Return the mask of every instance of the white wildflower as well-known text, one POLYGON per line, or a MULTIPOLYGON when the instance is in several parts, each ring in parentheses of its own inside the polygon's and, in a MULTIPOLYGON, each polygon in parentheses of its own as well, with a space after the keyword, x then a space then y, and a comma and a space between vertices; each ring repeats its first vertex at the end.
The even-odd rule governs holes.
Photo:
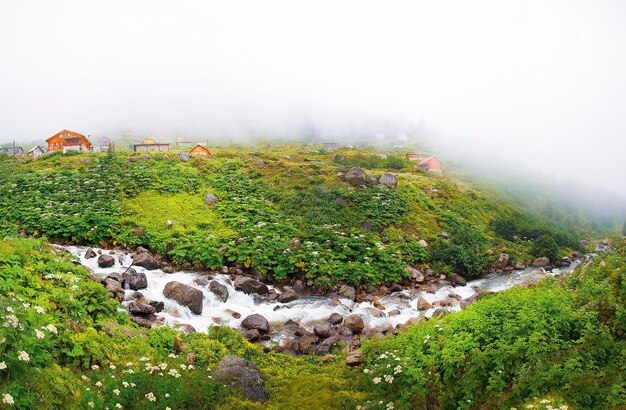
POLYGON ((52 333, 57 334, 58 332, 57 328, 52 324, 48 324, 45 328, 46 329, 52 333))
POLYGON ((156 401, 156 397, 152 392, 148 392, 150 393, 145 394, 145 396, 148 400, 153 402, 156 401))
POLYGON ((7 368, 7 366, 5 362, 0 362, 0 370, 3 370, 7 368))
POLYGON ((45 336, 45 334, 41 331, 39 329, 35 329, 35 333, 37 338, 39 339, 43 339, 45 336))
POLYGON ((18 360, 26 362, 29 362, 30 360, 29 354, 28 353, 24 351, 20 351, 18 355, 18 360))
POLYGON ((373 379, 373 383, 375 384, 379 384, 381 382, 381 378, 379 377, 377 377, 373 379))
POLYGON ((7 393, 8 394, 3 394, 2 401, 4 403, 9 405, 13 405, 14 403, 14 399, 11 395, 7 393))

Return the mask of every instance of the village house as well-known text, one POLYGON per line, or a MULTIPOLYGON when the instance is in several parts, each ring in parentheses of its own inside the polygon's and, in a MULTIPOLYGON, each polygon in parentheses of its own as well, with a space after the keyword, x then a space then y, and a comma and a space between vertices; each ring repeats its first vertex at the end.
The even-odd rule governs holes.
POLYGON ((421 161, 425 159, 426 157, 427 156, 421 153, 407 153, 405 156, 407 160, 412 161, 421 161))
POLYGON ((151 138, 146 138, 140 143, 133 143, 133 151, 137 152, 148 151, 169 151, 171 143, 160 143, 151 138))
POLYGON ((416 165, 416 168, 434 173, 438 175, 443 175, 443 165, 438 159, 432 156, 421 161, 420 163, 416 165))
POLYGON ((22 147, 21 147, 11 146, 13 147, 0 148, 0 155, 9 155, 13 156, 22 155, 24 154, 24 151, 22 147))
POLYGON ((47 153, 48 152, 45 148, 38 145, 28 151, 27 156, 28 156, 35 159, 47 153))
POLYGON ((209 149, 204 146, 200 144, 195 145, 190 151, 190 155, 195 156, 203 156, 208 157, 212 156, 212 154, 209 149))
POLYGON ((185 137, 181 136, 180 136, 176 138, 176 145, 179 146, 183 147, 186 146, 192 146, 192 142, 190 141, 186 141, 185 137))
POLYGON ((60 150, 64 153, 68 151, 81 151, 87 152, 91 151, 92 144, 84 135, 68 130, 63 130, 47 139, 46 141, 48 145, 48 151, 52 152, 60 150))

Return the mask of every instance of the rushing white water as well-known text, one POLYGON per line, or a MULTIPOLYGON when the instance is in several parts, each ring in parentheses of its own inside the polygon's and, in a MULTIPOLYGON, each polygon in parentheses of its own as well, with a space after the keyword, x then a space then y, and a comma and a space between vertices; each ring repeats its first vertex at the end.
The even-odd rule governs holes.
MULTIPOLYGON (((239 329, 242 319, 251 314, 262 314, 271 324, 282 324, 291 319, 310 329, 316 324, 326 319, 335 312, 344 316, 354 313, 360 313, 367 326, 395 326, 420 316, 430 317, 439 305, 424 311, 417 310, 417 298, 421 296, 430 303, 446 301, 451 305, 440 308, 453 311, 460 310, 460 301, 450 296, 457 294, 462 300, 472 297, 478 288, 496 292, 504 290, 534 278, 543 277, 546 273, 540 268, 532 268, 500 274, 491 274, 479 279, 471 281, 465 286, 443 286, 434 293, 414 290, 405 290, 381 297, 379 301, 384 307, 385 317, 374 317, 371 310, 375 306, 370 302, 354 302, 348 299, 341 299, 341 304, 333 305, 331 298, 307 296, 285 304, 274 301, 267 302, 246 294, 235 289, 228 275, 218 274, 210 280, 215 280, 227 287, 229 295, 227 302, 223 302, 205 286, 198 285, 195 281, 204 276, 199 273, 181 271, 169 274, 159 270, 147 270, 138 266, 133 266, 136 272, 145 272, 149 287, 140 291, 148 301, 164 301, 164 310, 156 315, 163 317, 166 324, 171 326, 190 324, 198 331, 206 331, 210 326, 221 324, 239 329), (174 301, 164 297, 163 290, 166 284, 172 281, 177 281, 201 290, 204 294, 202 315, 197 315, 174 301), (237 312, 242 316, 238 319, 234 318, 231 312, 237 312), (400 312, 395 315, 388 314, 395 310, 400 312)), ((79 258, 81 264, 89 268, 99 277, 104 277, 113 272, 123 272, 132 262, 132 256, 127 252, 93 249, 99 253, 111 254, 115 258, 115 264, 108 268, 98 267, 97 258, 85 259, 86 247, 67 246, 63 248, 79 258)), ((277 334, 273 340, 279 340, 283 337, 277 334)), ((129 297, 132 290, 124 290, 129 297)))

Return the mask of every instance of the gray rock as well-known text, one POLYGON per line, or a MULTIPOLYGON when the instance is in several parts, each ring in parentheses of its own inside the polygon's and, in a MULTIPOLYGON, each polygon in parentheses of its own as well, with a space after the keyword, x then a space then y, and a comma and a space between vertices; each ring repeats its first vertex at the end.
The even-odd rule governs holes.
POLYGON ((217 296, 219 300, 223 302, 227 302, 229 295, 228 288, 224 285, 216 281, 211 281, 209 285, 209 290, 217 296))
POLYGON ((361 168, 357 167, 352 167, 344 176, 345 180, 352 186, 364 186, 366 183, 366 174, 361 168))
POLYGON ((327 320, 327 322, 333 325, 336 325, 341 323, 342 321, 343 323, 343 317, 341 314, 337 313, 332 313, 327 320))
POLYGON ((180 153, 176 155, 180 160, 180 161, 184 162, 188 162, 190 158, 190 155, 187 153, 180 153))
POLYGON ((418 310, 427 310, 431 308, 432 306, 426 299, 420 296, 420 297, 417 298, 417 304, 416 306, 418 310))
POLYGON ((116 295, 122 290, 122 284, 118 281, 114 279, 110 278, 105 278, 102 283, 108 291, 109 291, 116 295))
POLYGON ((331 335, 332 329, 332 327, 330 323, 324 323, 314 326, 313 330, 316 335, 321 338, 327 338, 331 335))
POLYGON ((361 357, 360 350, 355 350, 348 355, 345 362, 346 364, 347 365, 352 367, 360 365, 364 362, 363 361, 361 357))
POLYGON ((149 305, 155 308, 156 313, 162 312, 164 308, 164 302, 162 301, 151 301, 150 300, 149 305))
POLYGON ((495 268, 498 269, 502 270, 503 269, 508 265, 509 259, 510 258, 509 254, 503 253, 501 253, 499 257, 499 258, 495 264, 495 268))
POLYGON ((148 270, 154 270, 159 268, 159 262, 154 256, 147 252, 143 252, 135 255, 133 259, 134 265, 138 266, 143 267, 148 270))
POLYGON ((405 268, 409 274, 412 281, 417 282, 419 283, 424 282, 425 278, 423 274, 418 270, 412 267, 409 266, 405 268))
POLYGON ((194 314, 201 315, 203 308, 203 294, 200 290, 176 281, 173 281, 166 284, 163 293, 166 298, 174 300, 181 305, 189 308, 194 314))
POLYGON ((532 262, 532 266, 535 267, 540 267, 544 268, 548 266, 549 266, 550 262, 548 258, 546 257, 539 257, 532 262))
POLYGON ((446 232, 442 231, 441 234, 442 237, 446 239, 450 237, 449 236, 446 232))
POLYGON ((269 324, 266 318, 259 314, 253 314, 248 316, 242 321, 241 325, 243 329, 249 330, 256 329, 262 334, 268 334, 270 329, 269 324))
POLYGON ((450 276, 450 280, 454 285, 455 286, 465 286, 467 283, 465 279, 460 275, 456 273, 452 273, 450 276))
POLYGON ((354 301, 356 296, 356 291, 354 287, 347 285, 342 285, 339 290, 338 293, 339 297, 342 298, 348 299, 354 301))
POLYGON ((221 360, 213 374, 214 377, 222 381, 232 389, 241 392, 243 396, 252 401, 259 402, 265 401, 266 395, 262 374, 253 362, 237 357, 228 355, 221 360))
POLYGON ((142 272, 137 272, 135 269, 129 268, 123 275, 125 283, 127 284, 130 289, 135 291, 147 288, 148 284, 146 275, 142 272))
POLYGON ((424 240, 422 239, 418 241, 418 243, 421 247, 426 248, 430 245, 424 240))
POLYGON ((354 334, 360 333, 364 328, 364 323, 360 315, 358 314, 353 314, 344 319, 344 325, 354 334))
POLYGON ((115 261, 113 257, 114 256, 102 254, 98 257, 97 262, 99 267, 104 268, 110 267, 114 265, 115 261))
POLYGON ((398 177, 395 175, 389 173, 385 173, 380 177, 380 182, 390 188, 396 188, 398 184, 398 177))
POLYGON ((260 295, 267 294, 269 290, 267 286, 261 282, 255 279, 248 277, 242 276, 238 276, 235 278, 234 285, 235 289, 243 292, 248 294, 252 294, 256 293, 260 295))
POLYGON ((518 270, 522 270, 526 269, 526 265, 522 262, 516 262, 514 268, 514 269, 518 270))
POLYGON ((210 193, 206 195, 205 199, 205 203, 210 206, 215 205, 218 201, 218 199, 214 194, 210 193))
POLYGON ((151 304, 147 304, 134 300, 127 305, 128 312, 134 315, 140 316, 144 316, 151 315, 156 313, 156 308, 150 305, 151 304))
POLYGON ((93 249, 89 248, 88 248, 85 254, 85 258, 88 259, 89 259, 93 258, 97 256, 96 252, 93 249))
POLYGON ((276 300, 281 303, 286 303, 290 302, 299 298, 299 296, 297 292, 296 292, 292 289, 287 289, 279 295, 278 296, 276 300))

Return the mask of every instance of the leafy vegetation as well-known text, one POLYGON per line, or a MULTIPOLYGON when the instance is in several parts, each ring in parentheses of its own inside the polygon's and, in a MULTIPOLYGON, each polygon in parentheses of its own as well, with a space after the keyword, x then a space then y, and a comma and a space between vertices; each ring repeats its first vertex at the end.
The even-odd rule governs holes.
POLYGON ((261 348, 248 343, 239 333, 226 328, 213 328, 206 334, 183 334, 166 327, 142 330, 136 328, 102 285, 89 279, 87 273, 67 260, 56 256, 43 240, 12 240, 0 242, 0 323, 0 407, 22 409, 83 408, 165 409, 200 408, 230 409, 261 408, 258 404, 245 400, 212 377, 212 371, 224 355, 233 354, 255 362, 264 375, 269 399, 262 408, 305 408, 302 403, 313 403, 318 408, 351 408, 367 396, 350 383, 350 370, 336 362, 321 366, 317 361, 264 352, 261 348), (197 360, 191 365, 186 359, 188 354, 193 352, 197 360), (182 348, 176 348, 175 338, 180 339, 182 348))
POLYGON ((406 332, 382 341, 369 340, 364 348, 366 360, 364 377, 383 402, 391 402, 398 408, 439 408, 448 409, 497 408, 532 408, 526 405, 547 408, 546 402, 556 406, 566 404, 573 408, 597 409, 620 408, 626 405, 626 329, 624 325, 626 316, 626 244, 622 243, 613 252, 578 269, 568 277, 543 281, 537 286, 529 288, 515 288, 503 293, 488 295, 461 312, 415 325, 406 332))
POLYGON ((579 248, 578 238, 559 225, 552 225, 490 191, 480 190, 450 176, 441 179, 413 169, 403 156, 391 153, 386 156, 352 150, 339 153, 317 154, 294 146, 260 147, 254 151, 233 147, 215 150, 215 157, 208 159, 192 158, 187 162, 159 153, 144 157, 122 152, 111 154, 51 154, 35 160, 0 159, 0 178, 3 182, 0 198, 0 234, 7 237, 22 235, 47 238, 56 242, 109 246, 145 246, 179 265, 199 265, 213 267, 230 264, 271 274, 278 280, 302 273, 322 287, 341 281, 376 284, 402 281, 406 276, 405 266, 426 263, 443 271, 453 270, 466 275, 478 274, 493 261, 486 252, 490 248, 499 247, 517 260, 531 259, 533 242, 543 235, 551 235, 560 248, 579 248), (366 166, 368 175, 379 176, 385 171, 397 174, 400 182, 397 188, 368 184, 360 188, 351 187, 337 176, 337 170, 344 165, 366 166), (216 205, 208 206, 203 201, 208 192, 219 198, 216 205), (438 239, 442 230, 452 233, 448 242, 438 239), (417 244, 422 239, 433 245, 429 252, 417 244), (318 163, 304 162, 311 155, 319 159, 318 163))

